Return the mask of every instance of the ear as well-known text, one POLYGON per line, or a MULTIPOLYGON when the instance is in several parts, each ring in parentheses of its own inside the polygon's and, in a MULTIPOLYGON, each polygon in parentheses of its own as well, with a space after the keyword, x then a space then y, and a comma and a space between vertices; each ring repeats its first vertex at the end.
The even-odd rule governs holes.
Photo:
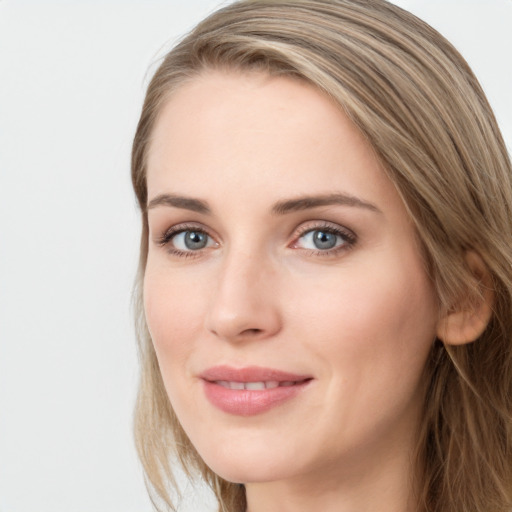
POLYGON ((437 327, 437 337, 447 345, 461 345, 475 341, 483 332, 491 319, 494 300, 494 290, 491 275, 481 257, 475 251, 467 251, 466 256, 466 262, 473 276, 478 289, 475 297, 470 299, 466 298, 462 299, 441 318, 437 327))

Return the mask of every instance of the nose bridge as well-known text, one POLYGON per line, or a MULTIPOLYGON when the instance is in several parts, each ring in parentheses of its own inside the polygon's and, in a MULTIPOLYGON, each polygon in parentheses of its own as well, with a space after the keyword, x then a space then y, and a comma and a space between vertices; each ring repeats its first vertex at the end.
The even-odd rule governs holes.
POLYGON ((256 337, 261 338, 269 336, 278 331, 280 326, 279 309, 275 294, 272 293, 275 274, 272 263, 263 251, 248 250, 233 247, 231 250, 227 250, 217 277, 215 291, 212 295, 210 307, 206 320, 206 326, 209 331, 222 338, 232 341, 256 337))

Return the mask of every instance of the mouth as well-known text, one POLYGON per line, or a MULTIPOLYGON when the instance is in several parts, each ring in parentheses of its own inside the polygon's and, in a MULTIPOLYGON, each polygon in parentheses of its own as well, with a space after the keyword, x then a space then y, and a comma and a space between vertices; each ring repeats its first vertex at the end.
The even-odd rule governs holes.
POLYGON ((313 378, 309 375, 297 374, 272 368, 268 368, 257 366, 251 366, 240 368, 236 368, 224 365, 209 368, 199 375, 205 381, 216 382, 240 383, 247 384, 258 383, 270 384, 270 387, 277 382, 277 387, 282 384, 287 384, 304 381, 313 378))
POLYGON ((206 397, 211 404, 225 413, 240 416, 250 416, 264 413, 298 396, 314 378, 307 375, 300 375, 273 369, 258 367, 249 367, 238 369, 225 366, 219 366, 208 369, 200 375, 204 385, 204 390, 206 397))
POLYGON ((272 389, 280 387, 290 387, 304 382, 309 379, 303 379, 305 380, 293 381, 263 381, 247 382, 225 381, 220 380, 218 381, 212 381, 216 384, 225 388, 233 390, 257 390, 272 389))

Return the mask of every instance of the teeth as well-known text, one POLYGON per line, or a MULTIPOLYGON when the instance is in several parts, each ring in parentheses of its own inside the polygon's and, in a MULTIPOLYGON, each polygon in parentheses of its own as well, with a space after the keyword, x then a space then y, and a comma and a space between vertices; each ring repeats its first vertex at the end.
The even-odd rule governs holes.
POLYGON ((248 390, 261 390, 265 389, 265 383, 263 382, 249 382, 245 383, 245 389, 248 390))
POLYGON ((296 383, 292 381, 287 381, 281 382, 275 381, 243 382, 221 381, 216 381, 216 385, 217 384, 228 389, 239 390, 258 390, 271 389, 276 388, 280 386, 291 386, 296 383))

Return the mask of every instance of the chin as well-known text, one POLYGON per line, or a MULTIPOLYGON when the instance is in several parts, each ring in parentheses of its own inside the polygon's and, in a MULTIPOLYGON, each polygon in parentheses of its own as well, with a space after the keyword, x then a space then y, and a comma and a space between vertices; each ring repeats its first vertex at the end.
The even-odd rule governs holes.
POLYGON ((256 467, 248 460, 245 464, 217 464, 209 466, 212 471, 225 480, 229 482, 241 484, 258 483, 283 480, 290 476, 290 475, 270 467, 256 467))
POLYGON ((261 482, 276 481, 292 477, 290 463, 295 458, 291 455, 280 457, 272 450, 259 449, 256 454, 230 447, 231 449, 222 450, 222 453, 208 454, 202 458, 211 470, 226 481, 244 484, 261 482))

